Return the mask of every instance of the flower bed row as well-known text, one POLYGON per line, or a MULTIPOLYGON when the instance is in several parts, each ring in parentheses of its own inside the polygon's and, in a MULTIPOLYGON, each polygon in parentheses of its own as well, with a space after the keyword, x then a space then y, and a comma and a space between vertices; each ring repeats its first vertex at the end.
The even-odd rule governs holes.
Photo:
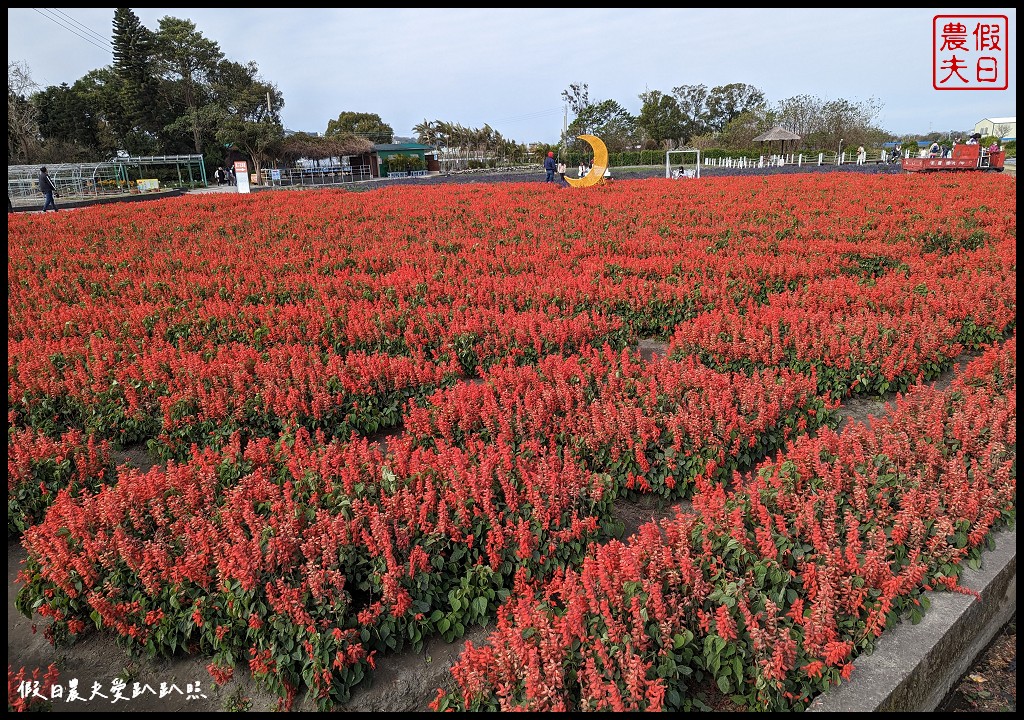
POLYGON ((820 391, 841 399, 852 392, 877 394, 905 390, 918 376, 931 381, 952 364, 952 360, 966 350, 975 350, 1001 339, 1015 328, 1015 271, 1008 261, 1006 266, 955 277, 916 274, 911 276, 890 275, 867 284, 844 278, 810 282, 799 289, 775 294, 763 305, 727 309, 704 314, 678 325, 668 345, 672 357, 696 357, 709 366, 736 371, 785 367, 804 372, 816 371, 820 391))
POLYGON ((440 443, 462 447, 499 442, 517 448, 534 443, 575 461, 592 472, 610 474, 621 496, 653 492, 669 500, 690 497, 697 476, 725 483, 732 473, 782 446, 790 436, 812 430, 829 421, 831 406, 817 396, 814 378, 786 370, 755 373, 751 378, 718 372, 691 362, 675 362, 663 358, 645 362, 627 352, 614 353, 608 349, 565 358, 553 355, 530 367, 494 367, 483 384, 460 384, 435 393, 418 404, 411 404, 402 425, 416 447, 433 447, 440 443))
POLYGON ((1015 339, 979 358, 943 393, 918 385, 899 401, 890 418, 855 427, 840 436, 826 429, 815 437, 804 436, 728 490, 709 485, 694 497, 694 512, 644 526, 627 542, 593 547, 579 570, 567 570, 546 584, 519 578, 511 598, 500 610, 497 628, 482 647, 468 646, 452 670, 456 690, 438 690, 434 710, 647 711, 709 709, 711 684, 749 710, 801 710, 820 692, 850 677, 854 657, 870 650, 883 630, 903 618, 916 621, 927 608, 922 592, 934 588, 959 590, 957 579, 964 562, 976 563, 990 530, 1015 519, 1015 339))
POLYGON ((60 491, 76 496, 85 491, 94 492, 117 476, 108 441, 99 441, 76 430, 68 430, 59 439, 54 440, 31 428, 11 428, 8 439, 8 537, 18 536, 28 528, 42 520, 47 509, 60 491))
POLYGON ((283 422, 292 419, 308 429, 324 428, 342 438, 354 431, 370 433, 395 426, 402 402, 504 359, 526 364, 550 353, 568 353, 609 342, 621 348, 625 342, 620 323, 584 314, 561 321, 547 321, 519 313, 498 323, 493 319, 470 330, 464 324, 428 357, 352 351, 342 355, 308 345, 277 345, 264 349, 232 342, 199 350, 186 350, 159 343, 137 356, 124 357, 112 340, 92 338, 85 356, 73 362, 63 354, 27 354, 33 345, 26 341, 9 380, 9 399, 24 423, 54 435, 69 426, 126 444, 155 439, 159 456, 183 459, 192 443, 217 443, 237 428, 257 436, 280 430, 283 422))
POLYGON ((481 385, 466 385, 432 396, 411 433, 390 443, 387 456, 364 440, 341 443, 294 428, 275 441, 230 436, 222 451, 195 449, 188 463, 146 473, 122 472, 117 483, 90 494, 60 493, 43 522, 27 530, 22 541, 31 555, 18 603, 54 620, 49 631, 58 637, 81 632, 90 617, 98 627, 114 629, 129 645, 158 655, 183 649, 213 654, 212 673, 223 680, 242 660, 285 698, 304 685, 324 706, 345 700, 376 653, 419 644, 432 633, 457 639, 471 623, 490 619, 518 570, 537 578, 579 561, 587 542, 613 533, 611 506, 618 495, 642 489, 680 498, 701 474, 725 478, 728 468, 747 466, 790 436, 829 417, 824 404, 813 396, 814 380, 798 375, 729 376, 667 360, 649 366, 608 349, 576 359, 545 358, 538 372, 510 365, 494 368, 481 385), (431 428, 431 417, 458 417, 474 399, 473 388, 500 388, 466 426, 497 427, 510 418, 505 406, 514 396, 559 392, 554 378, 587 386, 586 394, 561 408, 563 432, 554 437, 541 427, 556 418, 532 403, 534 431, 491 436, 431 428), (628 435, 614 427, 628 421, 635 425, 628 435))

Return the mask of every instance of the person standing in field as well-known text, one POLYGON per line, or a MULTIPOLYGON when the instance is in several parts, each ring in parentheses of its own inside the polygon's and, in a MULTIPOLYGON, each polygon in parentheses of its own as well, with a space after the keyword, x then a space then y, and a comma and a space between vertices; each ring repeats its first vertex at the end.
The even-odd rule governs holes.
POLYGON ((56 212, 58 209, 56 206, 54 198, 57 196, 56 190, 49 176, 47 167, 43 166, 40 170, 38 181, 39 187, 44 196, 44 205, 42 210, 44 213, 51 208, 56 212))
POLYGON ((556 167, 556 163, 554 157, 554 153, 549 151, 544 161, 544 167, 546 174, 545 182, 554 182, 554 178, 556 167))
POLYGON ((862 145, 858 147, 857 154, 857 164, 861 165, 865 164, 866 160, 866 153, 865 149, 862 145))
POLYGON ((560 161, 557 165, 557 172, 562 183, 565 184, 565 176, 567 168, 565 163, 560 161))

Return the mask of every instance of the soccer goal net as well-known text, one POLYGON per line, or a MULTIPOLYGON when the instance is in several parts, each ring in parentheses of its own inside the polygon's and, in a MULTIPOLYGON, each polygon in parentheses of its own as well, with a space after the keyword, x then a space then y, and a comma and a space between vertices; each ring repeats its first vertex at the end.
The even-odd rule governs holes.
POLYGON ((666 151, 665 163, 666 178, 672 179, 691 178, 700 178, 700 149, 678 149, 666 151))

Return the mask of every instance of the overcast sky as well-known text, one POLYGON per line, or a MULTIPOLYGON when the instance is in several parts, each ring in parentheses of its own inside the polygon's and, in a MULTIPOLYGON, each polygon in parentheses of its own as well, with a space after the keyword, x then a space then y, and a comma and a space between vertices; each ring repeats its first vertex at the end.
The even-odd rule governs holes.
MULTIPOLYGON (((254 9, 241 6, 233 8, 135 8, 135 15, 152 31, 165 16, 192 20, 201 35, 218 43, 226 58, 241 63, 256 61, 261 79, 276 86, 284 96, 283 123, 290 130, 322 133, 342 111, 375 113, 400 136, 411 136, 414 124, 438 120, 478 129, 487 123, 505 137, 520 142, 558 142, 566 107, 561 95, 572 83, 587 83, 591 102, 615 100, 634 116, 641 110, 640 94, 653 89, 668 94, 677 86, 743 83, 759 88, 771 105, 798 95, 860 103, 875 99, 883 105, 875 124, 895 134, 969 130, 983 118, 1016 116, 1016 10, 1011 8, 750 9, 628 9, 453 9, 254 9), (995 52, 1007 90, 935 90, 935 71, 934 15, 1006 15, 1008 56, 995 52)), ((40 87, 73 83, 91 70, 110 66, 114 8, 8 9, 8 61, 27 63, 32 78, 40 87)))

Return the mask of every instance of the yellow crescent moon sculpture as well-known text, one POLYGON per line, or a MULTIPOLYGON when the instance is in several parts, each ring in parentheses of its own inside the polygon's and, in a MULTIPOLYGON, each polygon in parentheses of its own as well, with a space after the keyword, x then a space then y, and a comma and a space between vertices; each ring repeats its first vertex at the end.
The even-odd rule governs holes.
POLYGON ((578 138, 584 140, 592 147, 594 154, 594 160, 591 169, 584 177, 577 179, 566 177, 565 179, 572 187, 587 187, 596 185, 603 182, 605 172, 608 166, 608 152, 605 143, 597 137, 592 135, 579 135, 578 138))

